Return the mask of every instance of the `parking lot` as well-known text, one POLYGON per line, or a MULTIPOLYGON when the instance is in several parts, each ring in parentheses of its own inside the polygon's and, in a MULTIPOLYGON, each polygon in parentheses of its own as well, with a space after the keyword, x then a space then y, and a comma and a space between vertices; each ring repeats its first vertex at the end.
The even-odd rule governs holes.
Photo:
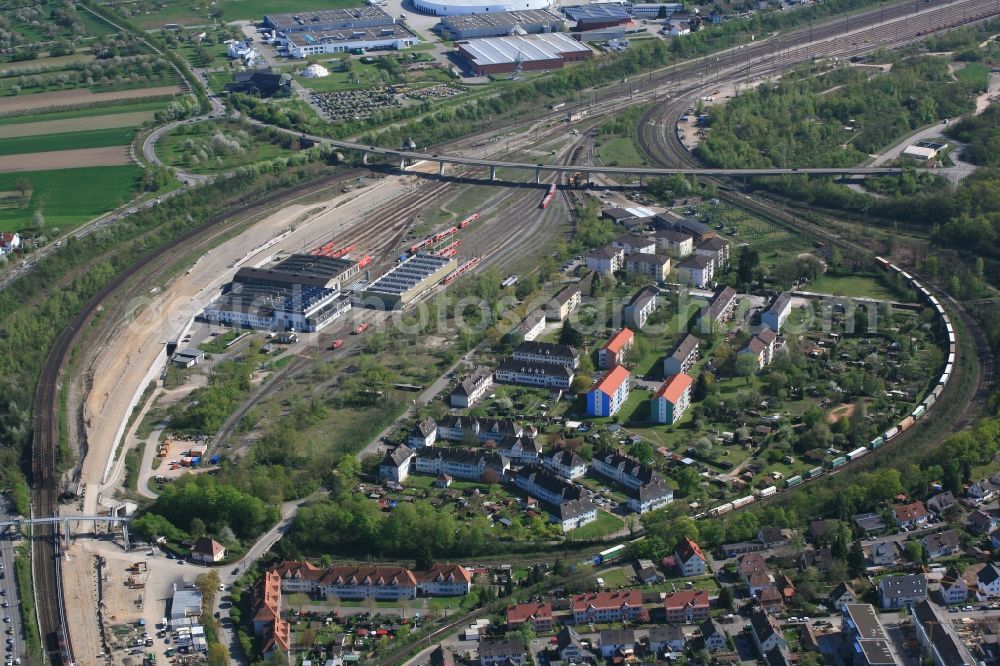
MULTIPOLYGON (((19 610, 20 606, 14 568, 14 549, 20 540, 13 530, 7 530, 0 534, 0 615, 3 619, 5 640, 5 665, 21 664, 21 658, 25 653, 25 647, 22 624, 19 610)), ((0 520, 8 520, 13 517, 6 508, 0 515, 0 520)))

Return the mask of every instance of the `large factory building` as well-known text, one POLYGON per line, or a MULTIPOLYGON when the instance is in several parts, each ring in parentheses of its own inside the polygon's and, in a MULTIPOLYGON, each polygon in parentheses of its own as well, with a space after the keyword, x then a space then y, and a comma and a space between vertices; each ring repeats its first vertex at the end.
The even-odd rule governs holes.
POLYGON ((593 57, 593 51, 586 45, 573 39, 564 33, 541 34, 480 39, 461 42, 457 45, 460 55, 478 76, 513 72, 519 67, 526 71, 536 71, 562 68, 565 63, 585 60, 593 57))
POLYGON ((383 308, 391 309, 407 304, 442 280, 451 272, 457 268, 457 261, 453 258, 438 257, 434 255, 419 253, 406 259, 362 290, 362 298, 369 303, 380 302, 383 308))
POLYGON ((533 34, 563 31, 564 25, 563 19, 545 10, 523 10, 517 11, 444 17, 440 22, 439 29, 448 39, 459 40, 490 37, 507 36, 515 34, 533 34))
POLYGON ((267 330, 282 330, 304 332, 317 332, 351 308, 350 299, 341 295, 341 289, 361 272, 358 263, 349 259, 297 254, 289 257, 269 268, 240 268, 221 296, 204 309, 203 317, 209 322, 267 330))

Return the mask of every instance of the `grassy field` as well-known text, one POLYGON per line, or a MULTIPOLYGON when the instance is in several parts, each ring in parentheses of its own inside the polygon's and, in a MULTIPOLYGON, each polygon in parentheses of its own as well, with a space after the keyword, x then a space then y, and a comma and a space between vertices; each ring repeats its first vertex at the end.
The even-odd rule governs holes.
MULTIPOLYGON (((290 13, 357 6, 361 4, 355 0, 304 0, 300 2, 296 0, 226 0, 215 4, 220 5, 224 21, 247 20, 260 21, 264 14, 290 13)), ((176 23, 182 25, 194 25, 211 22, 205 4, 182 0, 171 4, 155 12, 140 14, 133 17, 133 21, 143 28, 157 28, 170 23, 176 23)))
POLYGON ((598 510, 597 519, 590 523, 572 530, 567 533, 568 539, 590 539, 602 537, 612 533, 621 528, 624 524, 621 519, 613 515, 602 510, 598 510))
POLYGON ((90 108, 68 110, 49 113, 29 113, 14 116, 0 117, 0 126, 13 125, 48 121, 93 118, 117 114, 127 114, 143 112, 155 112, 166 108, 167 101, 149 101, 130 104, 115 104, 103 105, 90 108))
POLYGON ((859 297, 886 300, 893 300, 899 296, 893 293, 879 280, 875 278, 861 275, 842 276, 824 275, 811 281, 803 288, 807 291, 831 294, 838 296, 859 297))
POLYGON ((87 118, 79 118, 59 120, 52 120, 6 125, 0 125, 0 138, 5 139, 32 136, 53 135, 116 129, 126 131, 122 128, 136 128, 154 119, 154 111, 141 111, 140 112, 100 115, 87 118))
POLYGON ((143 171, 135 165, 109 167, 85 168, 28 172, 0 173, 0 192, 14 191, 14 183, 25 177, 32 184, 32 194, 27 206, 0 208, 0 231, 20 231, 30 222, 35 211, 43 211, 47 227, 59 227, 62 232, 100 215, 131 199, 137 188, 143 171))
POLYGON ((114 128, 102 130, 18 137, 0 139, 0 156, 55 151, 116 146, 125 146, 132 142, 135 132, 135 128, 114 128))
POLYGON ((183 167, 195 173, 211 173, 258 161, 290 154, 292 152, 277 145, 261 141, 235 124, 222 122, 204 122, 195 124, 179 126, 164 136, 160 142, 161 158, 167 165, 183 167), (218 148, 219 142, 215 141, 214 136, 221 133, 231 143, 223 149, 218 148))
POLYGON ((969 62, 955 72, 956 77, 961 80, 977 84, 982 89, 988 88, 989 67, 981 63, 969 62))
POLYGON ((648 160, 637 150, 634 142, 631 137, 616 137, 608 139, 603 139, 597 150, 600 163, 609 166, 648 166, 648 160))

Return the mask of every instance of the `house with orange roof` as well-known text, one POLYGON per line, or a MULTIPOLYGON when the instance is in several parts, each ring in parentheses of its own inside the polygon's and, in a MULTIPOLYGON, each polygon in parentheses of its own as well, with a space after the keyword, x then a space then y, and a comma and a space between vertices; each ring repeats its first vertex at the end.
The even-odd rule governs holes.
POLYGON ((667 424, 676 423, 683 415, 690 405, 690 397, 693 380, 691 376, 682 373, 669 376, 653 396, 650 402, 651 410, 650 417, 653 422, 667 424))
POLYGON ((623 364, 626 357, 632 348, 634 343, 634 332, 628 328, 624 328, 610 338, 606 344, 599 351, 598 359, 600 369, 610 369, 623 364))
POLYGON ((528 623, 537 634, 552 631, 553 613, 551 601, 544 602, 526 602, 514 605, 508 606, 506 610, 506 618, 508 631, 516 631, 523 623, 528 623))
POLYGON ((287 651, 290 647, 290 629, 288 624, 281 619, 281 578, 276 570, 266 571, 253 589, 252 600, 253 617, 252 622, 255 634, 261 638, 262 651, 265 655, 277 649, 287 651))
POLYGON ((587 395, 587 414, 592 417, 613 416, 627 400, 630 387, 630 372, 619 364, 606 373, 601 379, 596 382, 587 395))
POLYGON ((687 537, 680 541, 675 550, 675 561, 683 576, 688 577, 702 575, 706 572, 706 565, 707 559, 697 543, 687 537))
POLYGON ((683 590, 667 595, 664 600, 667 622, 696 622, 706 619, 709 615, 710 608, 709 601, 709 595, 705 590, 683 590))
POLYGON ((432 566, 429 570, 417 573, 418 588, 420 593, 427 596, 462 596, 471 592, 472 578, 468 570, 463 565, 440 563, 432 566))

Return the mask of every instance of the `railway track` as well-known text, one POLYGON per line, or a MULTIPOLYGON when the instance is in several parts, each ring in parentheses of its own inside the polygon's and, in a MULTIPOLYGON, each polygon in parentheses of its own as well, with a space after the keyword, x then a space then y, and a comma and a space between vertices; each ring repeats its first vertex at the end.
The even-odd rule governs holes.
MULTIPOLYGON (((996 15, 1000 11, 984 8, 982 0, 962 0, 946 5, 948 13, 921 9, 921 3, 908 2, 859 13, 845 19, 835 18, 790 31, 773 39, 767 39, 688 63, 678 64, 641 77, 637 85, 646 89, 632 98, 631 103, 655 101, 664 93, 692 91, 695 87, 674 85, 675 91, 670 91, 671 84, 714 67, 716 78, 721 80, 725 73, 746 61, 745 76, 750 77, 775 72, 801 61, 803 45, 812 41, 813 31, 824 31, 831 36, 820 52, 810 45, 809 51, 828 55, 840 52, 848 53, 887 44, 874 41, 894 35, 897 43, 905 43, 905 29, 914 27, 911 22, 926 18, 929 28, 917 31, 925 34, 996 15), (867 32, 870 36, 860 47, 858 42, 838 46, 837 37, 872 23, 880 24, 867 32), (904 39, 900 40, 900 29, 904 30, 904 39)), ((105 300, 116 294, 144 270, 181 245, 200 239, 226 216, 220 215, 187 232, 121 273, 89 300, 57 338, 42 368, 34 399, 32 464, 32 509, 35 516, 47 516, 56 514, 60 482, 57 466, 59 438, 59 396, 64 367, 74 346, 105 300)), ((54 663, 69 663, 73 661, 60 595, 57 530, 50 526, 36 528, 33 543, 35 591, 43 643, 48 658, 54 663)), ((608 86, 594 93, 589 103, 575 103, 551 118, 562 117, 566 111, 589 109, 591 118, 610 113, 622 106, 620 86, 608 86)), ((976 340, 985 339, 970 317, 959 308, 962 317, 976 340)), ((306 359, 297 359, 284 369, 291 375, 306 365, 306 359)), ((397 242, 405 233, 405 224, 401 224, 389 234, 389 241, 397 242)), ((316 187, 315 182, 294 187, 284 194, 295 194, 316 187)), ((992 376, 992 364, 988 374, 981 371, 981 381, 992 376)))
MULTIPOLYGON (((899 32, 895 26, 882 24, 856 33, 849 48, 830 41, 820 52, 826 57, 836 56, 878 48, 894 48, 919 40, 922 36, 952 29, 958 20, 974 22, 987 20, 1000 14, 1000 2, 994 8, 984 8, 981 3, 953 3, 928 16, 928 28, 918 32, 899 32)), ((693 96, 722 82, 721 74, 719 81, 689 87, 683 96, 661 107, 652 109, 643 117, 639 129, 639 141, 643 150, 657 163, 666 166, 701 166, 697 159, 683 146, 672 128, 673 123, 687 108, 693 96)), ((856 256, 866 257, 872 262, 874 254, 869 248, 844 238, 822 226, 822 219, 834 219, 827 215, 811 213, 810 217, 821 221, 809 221, 788 212, 785 207, 763 198, 752 198, 735 190, 729 182, 714 178, 704 178, 719 185, 718 195, 720 199, 808 235, 819 238, 856 256)), ((918 275, 926 286, 947 302, 969 331, 977 360, 976 383, 970 400, 957 409, 949 432, 971 425, 987 401, 994 378, 994 358, 985 335, 975 319, 952 297, 935 285, 918 275)), ((801 63, 801 59, 788 57, 769 63, 749 63, 743 75, 748 77, 775 74, 801 63)), ((953 382, 945 394, 954 396, 957 383, 953 382)), ((912 433, 904 433, 896 440, 912 438, 912 433)), ((847 468, 832 471, 838 473, 847 468)))

